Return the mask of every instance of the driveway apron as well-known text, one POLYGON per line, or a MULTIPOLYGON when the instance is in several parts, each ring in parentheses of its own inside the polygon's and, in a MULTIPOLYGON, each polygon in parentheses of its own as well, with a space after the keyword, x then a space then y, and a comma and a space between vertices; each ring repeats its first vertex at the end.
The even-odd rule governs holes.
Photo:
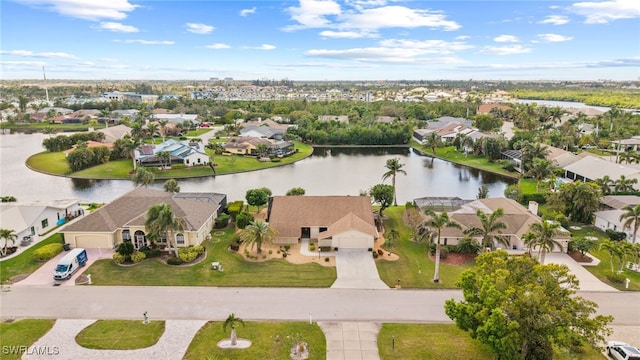
POLYGON ((337 252, 336 257, 337 279, 330 288, 349 289, 390 289, 385 283, 381 281, 371 252, 362 250, 348 250, 344 249, 337 252))
POLYGON ((609 292, 616 292, 618 290, 606 284, 601 281, 581 265, 574 260, 567 254, 554 252, 550 253, 547 253, 545 257, 545 263, 561 264, 566 265, 569 269, 579 280, 579 289, 582 291, 609 292))
POLYGON ((378 353, 377 338, 380 326, 379 324, 368 322, 318 322, 325 335, 327 343, 327 349, 326 360, 379 360, 380 358, 378 353))

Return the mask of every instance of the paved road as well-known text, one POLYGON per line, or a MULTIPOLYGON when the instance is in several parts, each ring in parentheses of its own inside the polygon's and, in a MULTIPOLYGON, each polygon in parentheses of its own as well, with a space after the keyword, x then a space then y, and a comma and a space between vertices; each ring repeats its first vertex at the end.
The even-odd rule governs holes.
MULTIPOLYGON (((457 290, 364 290, 342 289, 181 287, 112 287, 90 286, 62 287, 22 286, 11 288, 9 292, 0 292, 0 315, 4 318, 13 318, 114 319, 142 319, 142 314, 147 310, 152 319, 181 320, 214 320, 226 318, 232 312, 246 320, 285 320, 308 321, 311 314, 313 321, 431 322, 450 322, 443 309, 444 300, 451 298, 462 299, 462 293, 457 290)), ((640 292, 581 292, 580 295, 599 304, 599 313, 614 315, 614 325, 640 325, 640 292)))

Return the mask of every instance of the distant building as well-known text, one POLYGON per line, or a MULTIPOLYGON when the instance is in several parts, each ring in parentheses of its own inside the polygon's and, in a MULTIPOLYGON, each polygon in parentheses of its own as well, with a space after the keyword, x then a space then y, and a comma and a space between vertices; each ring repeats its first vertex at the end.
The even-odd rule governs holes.
POLYGON ((349 119, 347 115, 319 115, 318 118, 319 121, 327 122, 330 121, 336 121, 345 123, 349 123, 349 119))
POLYGON ((113 92, 106 92, 102 94, 102 97, 111 100, 123 101, 126 100, 139 103, 155 103, 158 99, 157 95, 146 94, 142 94, 130 92, 123 92, 115 91, 113 92))

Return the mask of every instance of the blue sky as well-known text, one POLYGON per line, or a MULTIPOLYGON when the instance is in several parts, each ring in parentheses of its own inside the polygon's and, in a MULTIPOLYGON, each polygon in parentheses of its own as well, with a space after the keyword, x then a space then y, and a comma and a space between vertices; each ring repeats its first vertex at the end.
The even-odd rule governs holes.
POLYGON ((49 79, 166 80, 187 79, 206 80, 212 77, 241 79, 344 80, 452 79, 613 80, 640 80, 640 0, 580 1, 410 1, 378 0, 220 1, 48 0, 3 0, 0 4, 0 74, 2 79, 41 79, 44 65, 49 79))

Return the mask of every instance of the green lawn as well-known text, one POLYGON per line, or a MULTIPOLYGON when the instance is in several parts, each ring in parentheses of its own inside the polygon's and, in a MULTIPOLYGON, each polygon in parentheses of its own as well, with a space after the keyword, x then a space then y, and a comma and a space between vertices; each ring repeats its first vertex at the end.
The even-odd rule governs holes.
MULTIPOLYGON (((596 247, 597 248, 591 250, 589 253, 599 259, 600 263, 596 266, 585 266, 585 268, 597 277, 603 282, 619 290, 625 290, 640 291, 640 273, 625 269, 624 274, 630 281, 629 288, 625 289, 625 283, 613 283, 606 278, 606 273, 611 271, 611 262, 609 254, 607 252, 596 247)), ((577 224, 582 228, 578 230, 570 230, 573 238, 584 237, 590 236, 595 237, 600 241, 608 238, 605 232, 593 226, 586 226, 581 224, 577 224)), ((615 264, 613 269, 617 269, 615 264)))
MULTIPOLYGON (((129 179, 133 170, 132 160, 117 160, 72 173, 70 170, 63 152, 50 153, 43 152, 32 156, 27 160, 27 164, 35 170, 53 174, 69 176, 78 178, 97 179, 129 179)), ((285 165, 301 160, 312 154, 313 148, 308 144, 296 143, 297 153, 274 162, 259 162, 255 157, 247 156, 240 156, 218 155, 214 157, 217 175, 235 173, 262 169, 285 165)), ((213 172, 209 166, 187 167, 164 170, 150 169, 158 180, 166 179, 205 176, 213 176, 213 172)), ((212 151, 207 149, 208 154, 212 151)))
POLYGON ((31 156, 26 160, 27 165, 31 168, 48 173, 58 175, 67 175, 71 173, 71 170, 66 160, 66 155, 62 152, 46 152, 46 151, 31 156))
POLYGON ((131 320, 99 320, 79 332, 75 339, 80 346, 91 349, 122 350, 129 350, 147 348, 157 343, 165 330, 165 321, 151 321, 146 325, 140 320, 135 321, 131 320))
MULTIPOLYGON (((0 339, 1 359, 8 360, 21 359, 21 353, 14 351, 9 347, 29 347, 34 344, 37 340, 43 336, 53 327, 55 320, 51 319, 23 319, 18 321, 9 323, 0 323, 0 339)), ((52 347, 56 344, 50 344, 52 347)))
POLYGON ((521 178, 518 183, 520 190, 521 194, 533 194, 538 192, 536 189, 536 185, 537 181, 533 179, 523 178, 521 178))
POLYGON ((411 229, 403 223, 404 206, 385 208, 384 215, 389 218, 385 220, 385 231, 396 228, 400 235, 396 245, 391 251, 399 255, 399 260, 393 261, 377 260, 376 263, 380 277, 389 287, 394 287, 400 278, 402 288, 456 288, 454 284, 464 270, 471 268, 473 264, 461 265, 451 265, 440 263, 440 283, 432 283, 435 267, 435 263, 428 257, 428 244, 421 244, 411 241, 412 236, 411 229))
POLYGON ((192 359, 223 359, 234 360, 245 359, 249 360, 260 359, 289 359, 291 347, 298 341, 305 341, 309 346, 309 360, 315 360, 326 359, 326 339, 320 327, 315 324, 311 324, 300 322, 245 322, 245 326, 239 325, 236 329, 238 338, 250 340, 253 344, 247 349, 224 350, 217 347, 217 343, 221 340, 228 339, 230 335, 230 329, 225 333, 221 322, 212 322, 207 323, 201 328, 192 341, 183 359, 187 360, 192 359))
POLYGON ((188 137, 196 137, 206 133, 213 130, 210 128, 199 128, 195 130, 188 131, 185 136, 188 137))
POLYGON ((63 243, 63 237, 61 233, 56 233, 34 245, 18 255, 14 257, 0 262, 0 283, 5 284, 11 277, 22 274, 30 274, 45 263, 37 260, 33 257, 33 252, 45 245, 52 243, 63 243))
MULTIPOLYGON (((490 162, 485 156, 478 156, 471 154, 465 154, 456 150, 453 146, 437 148, 436 151, 435 157, 455 163, 461 164, 466 166, 491 172, 514 178, 518 178, 520 174, 516 172, 510 172, 502 168, 503 164, 502 162, 490 162)), ((426 153, 431 156, 433 156, 432 150, 420 145, 414 141, 410 144, 415 148, 416 148, 426 153)))
POLYGON ((228 247, 231 241, 233 230, 228 228, 224 231, 214 231, 212 240, 204 242, 207 252, 207 259, 193 266, 170 266, 165 264, 158 259, 148 259, 132 267, 124 267, 117 265, 111 260, 97 260, 86 272, 92 274, 92 280, 95 285, 176 286, 227 286, 250 287, 328 287, 336 280, 336 271, 334 267, 327 267, 314 263, 296 265, 280 259, 258 262, 246 262, 241 255, 228 251, 228 247), (223 266, 224 272, 210 270, 212 261, 219 261, 223 266))
MULTIPOLYGON (((465 332, 459 329, 453 324, 396 324, 384 323, 381 328, 378 338, 378 348, 381 359, 424 360, 432 359, 437 360, 456 360, 460 359, 471 360, 489 360, 497 358, 488 347, 473 339, 465 332), (395 351, 393 351, 392 336, 395 336, 395 351)), ((589 348, 580 353, 567 354, 562 351, 555 351, 553 359, 562 360, 603 360, 603 356, 598 350, 589 348)))

